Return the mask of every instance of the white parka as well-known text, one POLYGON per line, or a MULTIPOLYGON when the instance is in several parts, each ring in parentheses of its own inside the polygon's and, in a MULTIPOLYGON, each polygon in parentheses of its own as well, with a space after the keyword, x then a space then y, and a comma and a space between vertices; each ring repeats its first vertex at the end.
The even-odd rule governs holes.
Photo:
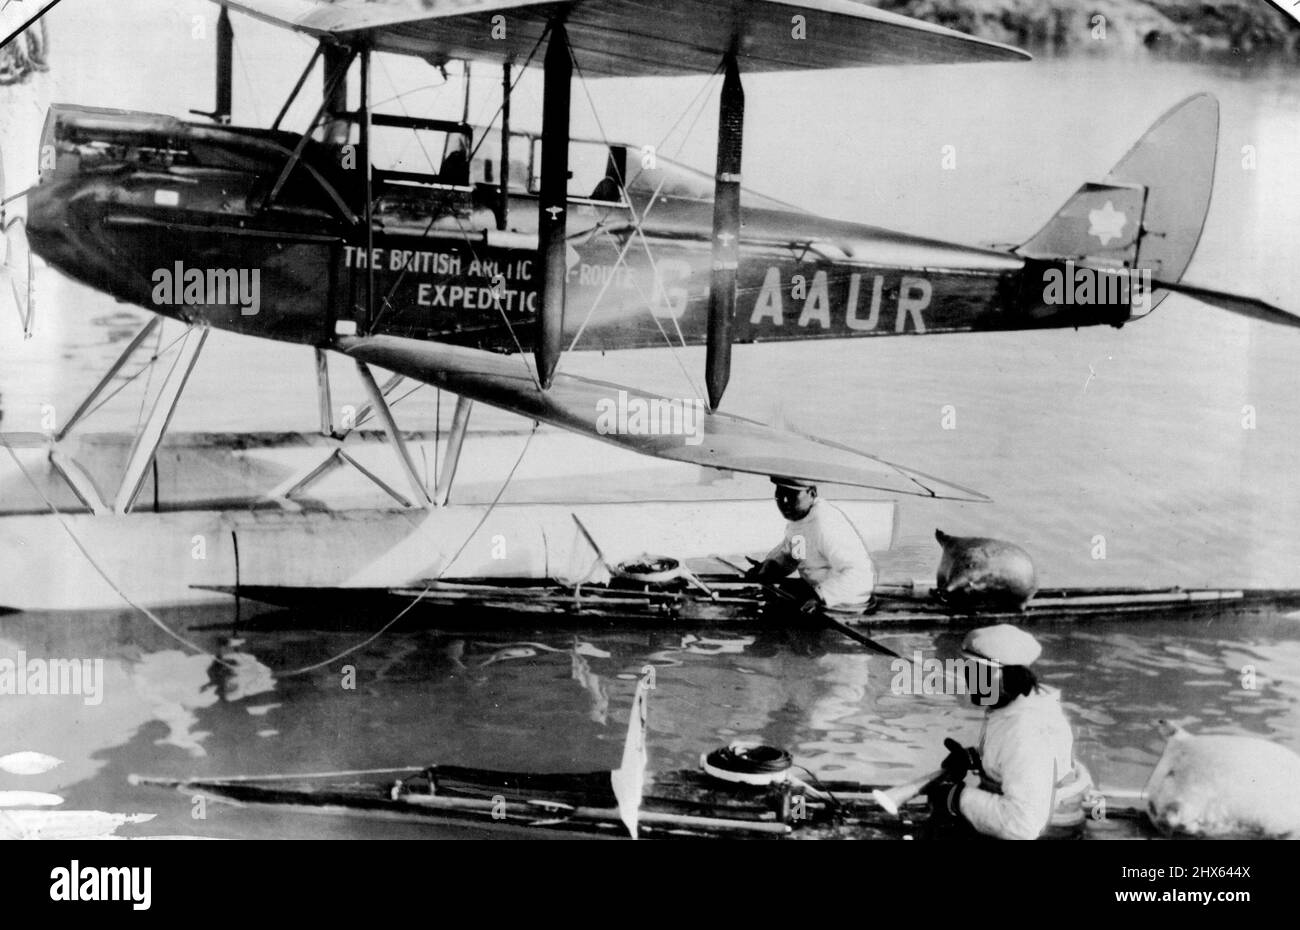
POLYGON ((815 590, 827 606, 832 607, 864 603, 870 599, 875 585, 875 569, 864 540, 842 511, 827 501, 817 500, 807 515, 796 521, 788 521, 783 541, 768 554, 767 561, 781 566, 787 571, 797 569, 802 579, 815 590))
POLYGON ((981 833, 1005 839, 1037 839, 1050 824, 1054 809, 1070 802, 1077 813, 1083 788, 1073 765, 1073 733, 1061 705, 1058 690, 1040 685, 1040 689, 1018 697, 1005 707, 988 710, 978 748, 988 787, 1000 788, 1000 793, 968 785, 959 796, 960 813, 981 833))

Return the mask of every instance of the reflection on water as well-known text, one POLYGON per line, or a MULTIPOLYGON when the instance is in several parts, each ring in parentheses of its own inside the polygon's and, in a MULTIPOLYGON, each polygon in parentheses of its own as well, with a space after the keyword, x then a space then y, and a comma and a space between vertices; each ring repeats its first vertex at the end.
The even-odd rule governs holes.
MULTIPOLYGON (((155 628, 129 615, 0 618, 0 642, 26 644, 29 655, 101 655, 105 660, 105 698, 92 717, 76 698, 0 698, 0 727, 7 748, 37 751, 65 760, 61 766, 31 775, 0 774, 0 789, 54 792, 79 805, 159 814, 127 831, 157 834, 341 836, 389 834, 388 829, 366 824, 320 825, 311 818, 257 818, 212 805, 198 822, 186 797, 125 785, 129 772, 176 776, 305 771, 444 763, 539 771, 583 771, 617 767, 635 680, 649 664, 655 667, 648 740, 652 769, 696 767, 701 753, 740 737, 785 746, 817 776, 896 784, 935 767, 945 735, 975 741, 982 712, 958 696, 891 694, 891 660, 865 652, 832 632, 765 630, 590 630, 557 634, 526 630, 485 634, 398 628, 327 668, 300 674, 296 671, 360 643, 371 633, 328 618, 328 632, 305 628, 319 618, 276 613, 274 628, 222 629, 234 612, 210 609, 163 616, 221 659, 181 652, 155 628)), ((1119 622, 1035 627, 1044 647, 1041 677, 1061 689, 1077 735, 1077 753, 1107 789, 1140 789, 1163 748, 1152 721, 1171 717, 1195 732, 1259 734, 1300 751, 1300 646, 1294 618, 1258 617, 1203 621, 1119 622), (1246 667, 1256 670, 1255 689, 1242 687, 1246 667)), ((902 654, 951 655, 959 639, 954 633, 884 632, 880 636, 902 654)))
MULTIPOLYGON (((231 650, 243 640, 232 640, 217 650, 215 657, 185 653, 174 649, 146 655, 130 667, 128 673, 137 698, 149 708, 153 719, 167 726, 167 734, 155 741, 156 745, 178 747, 196 758, 206 754, 202 744, 208 733, 198 729, 198 711, 220 702, 235 703, 276 689, 272 671, 250 654, 231 650)), ((279 704, 249 704, 243 707, 250 715, 263 716, 279 704)))

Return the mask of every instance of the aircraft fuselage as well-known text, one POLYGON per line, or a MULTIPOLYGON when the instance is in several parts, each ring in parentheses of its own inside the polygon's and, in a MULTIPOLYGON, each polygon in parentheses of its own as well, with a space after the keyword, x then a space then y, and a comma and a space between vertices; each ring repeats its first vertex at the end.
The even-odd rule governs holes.
MULTIPOLYGON (((255 336, 326 346, 338 335, 389 334, 501 351, 530 350, 538 296, 536 196, 526 190, 511 193, 505 230, 499 229, 499 187, 376 178, 373 187, 373 233, 365 235, 361 172, 342 168, 324 146, 312 141, 288 177, 281 177, 299 137, 289 133, 190 124, 158 115, 64 109, 52 115, 43 142, 42 182, 29 196, 29 232, 34 249, 59 270, 97 289, 166 316, 255 336)), ((963 246, 815 216, 762 201, 744 209, 734 342, 1019 329, 1121 323, 1130 318, 1127 305, 1045 305, 1042 263, 1008 252, 963 246)), ((569 202, 564 346, 581 330, 576 349, 609 349, 704 343, 708 301, 711 202, 630 187, 626 203, 574 197, 569 202)))

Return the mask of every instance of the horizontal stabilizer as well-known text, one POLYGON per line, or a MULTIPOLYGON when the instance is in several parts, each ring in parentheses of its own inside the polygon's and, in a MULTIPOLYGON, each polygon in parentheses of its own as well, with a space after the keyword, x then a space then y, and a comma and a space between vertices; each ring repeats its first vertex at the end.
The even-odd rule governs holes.
POLYGON ((685 463, 763 475, 779 475, 927 497, 973 501, 988 500, 979 493, 885 461, 838 444, 776 428, 730 414, 709 413, 703 398, 669 398, 614 384, 558 373, 549 389, 541 390, 522 356, 508 356, 468 348, 393 336, 339 337, 333 347, 351 357, 514 413, 647 455, 685 463))
POLYGON ((522 63, 535 50, 552 16, 562 15, 577 66, 588 76, 631 76, 712 73, 735 42, 742 72, 808 70, 893 64, 1017 61, 1031 57, 1023 51, 849 0, 657 0, 653 3, 629 3, 624 0, 589 0, 568 4, 530 0, 214 0, 250 15, 318 37, 361 35, 375 50, 413 55, 435 63, 451 59, 522 63))
POLYGON ((1193 258, 1208 212, 1213 184, 1218 138, 1219 108, 1215 98, 1205 93, 1191 96, 1165 113, 1099 184, 1085 184, 1037 234, 1017 249, 1020 254, 1034 259, 1075 261, 1077 266, 1112 272, 1121 269, 1149 274, 1152 292, 1145 311, 1155 308, 1167 292, 1182 293, 1217 308, 1259 321, 1294 327, 1300 326, 1300 318, 1263 300, 1181 282, 1181 277, 1193 258))
POLYGON ((1300 328, 1300 317, 1258 298, 1234 294, 1203 287, 1184 282, 1173 283, 1153 279, 1153 286, 1190 296, 1204 303, 1232 313, 1256 320, 1286 326, 1300 328))

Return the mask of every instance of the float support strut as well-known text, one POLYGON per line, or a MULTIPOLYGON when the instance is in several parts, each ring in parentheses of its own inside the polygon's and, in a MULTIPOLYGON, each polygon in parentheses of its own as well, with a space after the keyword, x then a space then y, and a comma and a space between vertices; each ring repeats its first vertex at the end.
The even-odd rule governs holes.
POLYGON ((364 362, 356 361, 359 375, 370 396, 374 412, 379 416, 417 503, 427 508, 431 506, 433 502, 425 486, 419 477, 404 440, 384 395, 377 384, 368 366, 364 362))
POLYGON ((436 506, 445 506, 448 502, 463 446, 469 420, 473 405, 473 401, 463 396, 458 396, 451 429, 448 439, 448 446, 445 453, 435 494, 436 506))
POLYGON ((328 360, 325 350, 318 348, 315 351, 315 367, 317 383, 318 407, 321 434, 325 436, 334 436, 331 390, 328 367, 328 360))
POLYGON ((132 447, 114 505, 114 511, 119 514, 128 513, 138 495, 148 471, 207 338, 209 330, 205 325, 190 326, 181 345, 176 363, 162 387, 147 418, 132 447))
POLYGON ((52 449, 49 454, 50 465, 60 476, 84 506, 93 514, 100 515, 109 512, 94 484, 79 464, 59 451, 52 449))
POLYGON ((152 314, 142 329, 138 332, 96 385, 85 398, 64 426, 55 436, 56 443, 67 437, 77 423, 85 416, 108 385, 117 375, 145 340, 161 325, 162 317, 152 314))

